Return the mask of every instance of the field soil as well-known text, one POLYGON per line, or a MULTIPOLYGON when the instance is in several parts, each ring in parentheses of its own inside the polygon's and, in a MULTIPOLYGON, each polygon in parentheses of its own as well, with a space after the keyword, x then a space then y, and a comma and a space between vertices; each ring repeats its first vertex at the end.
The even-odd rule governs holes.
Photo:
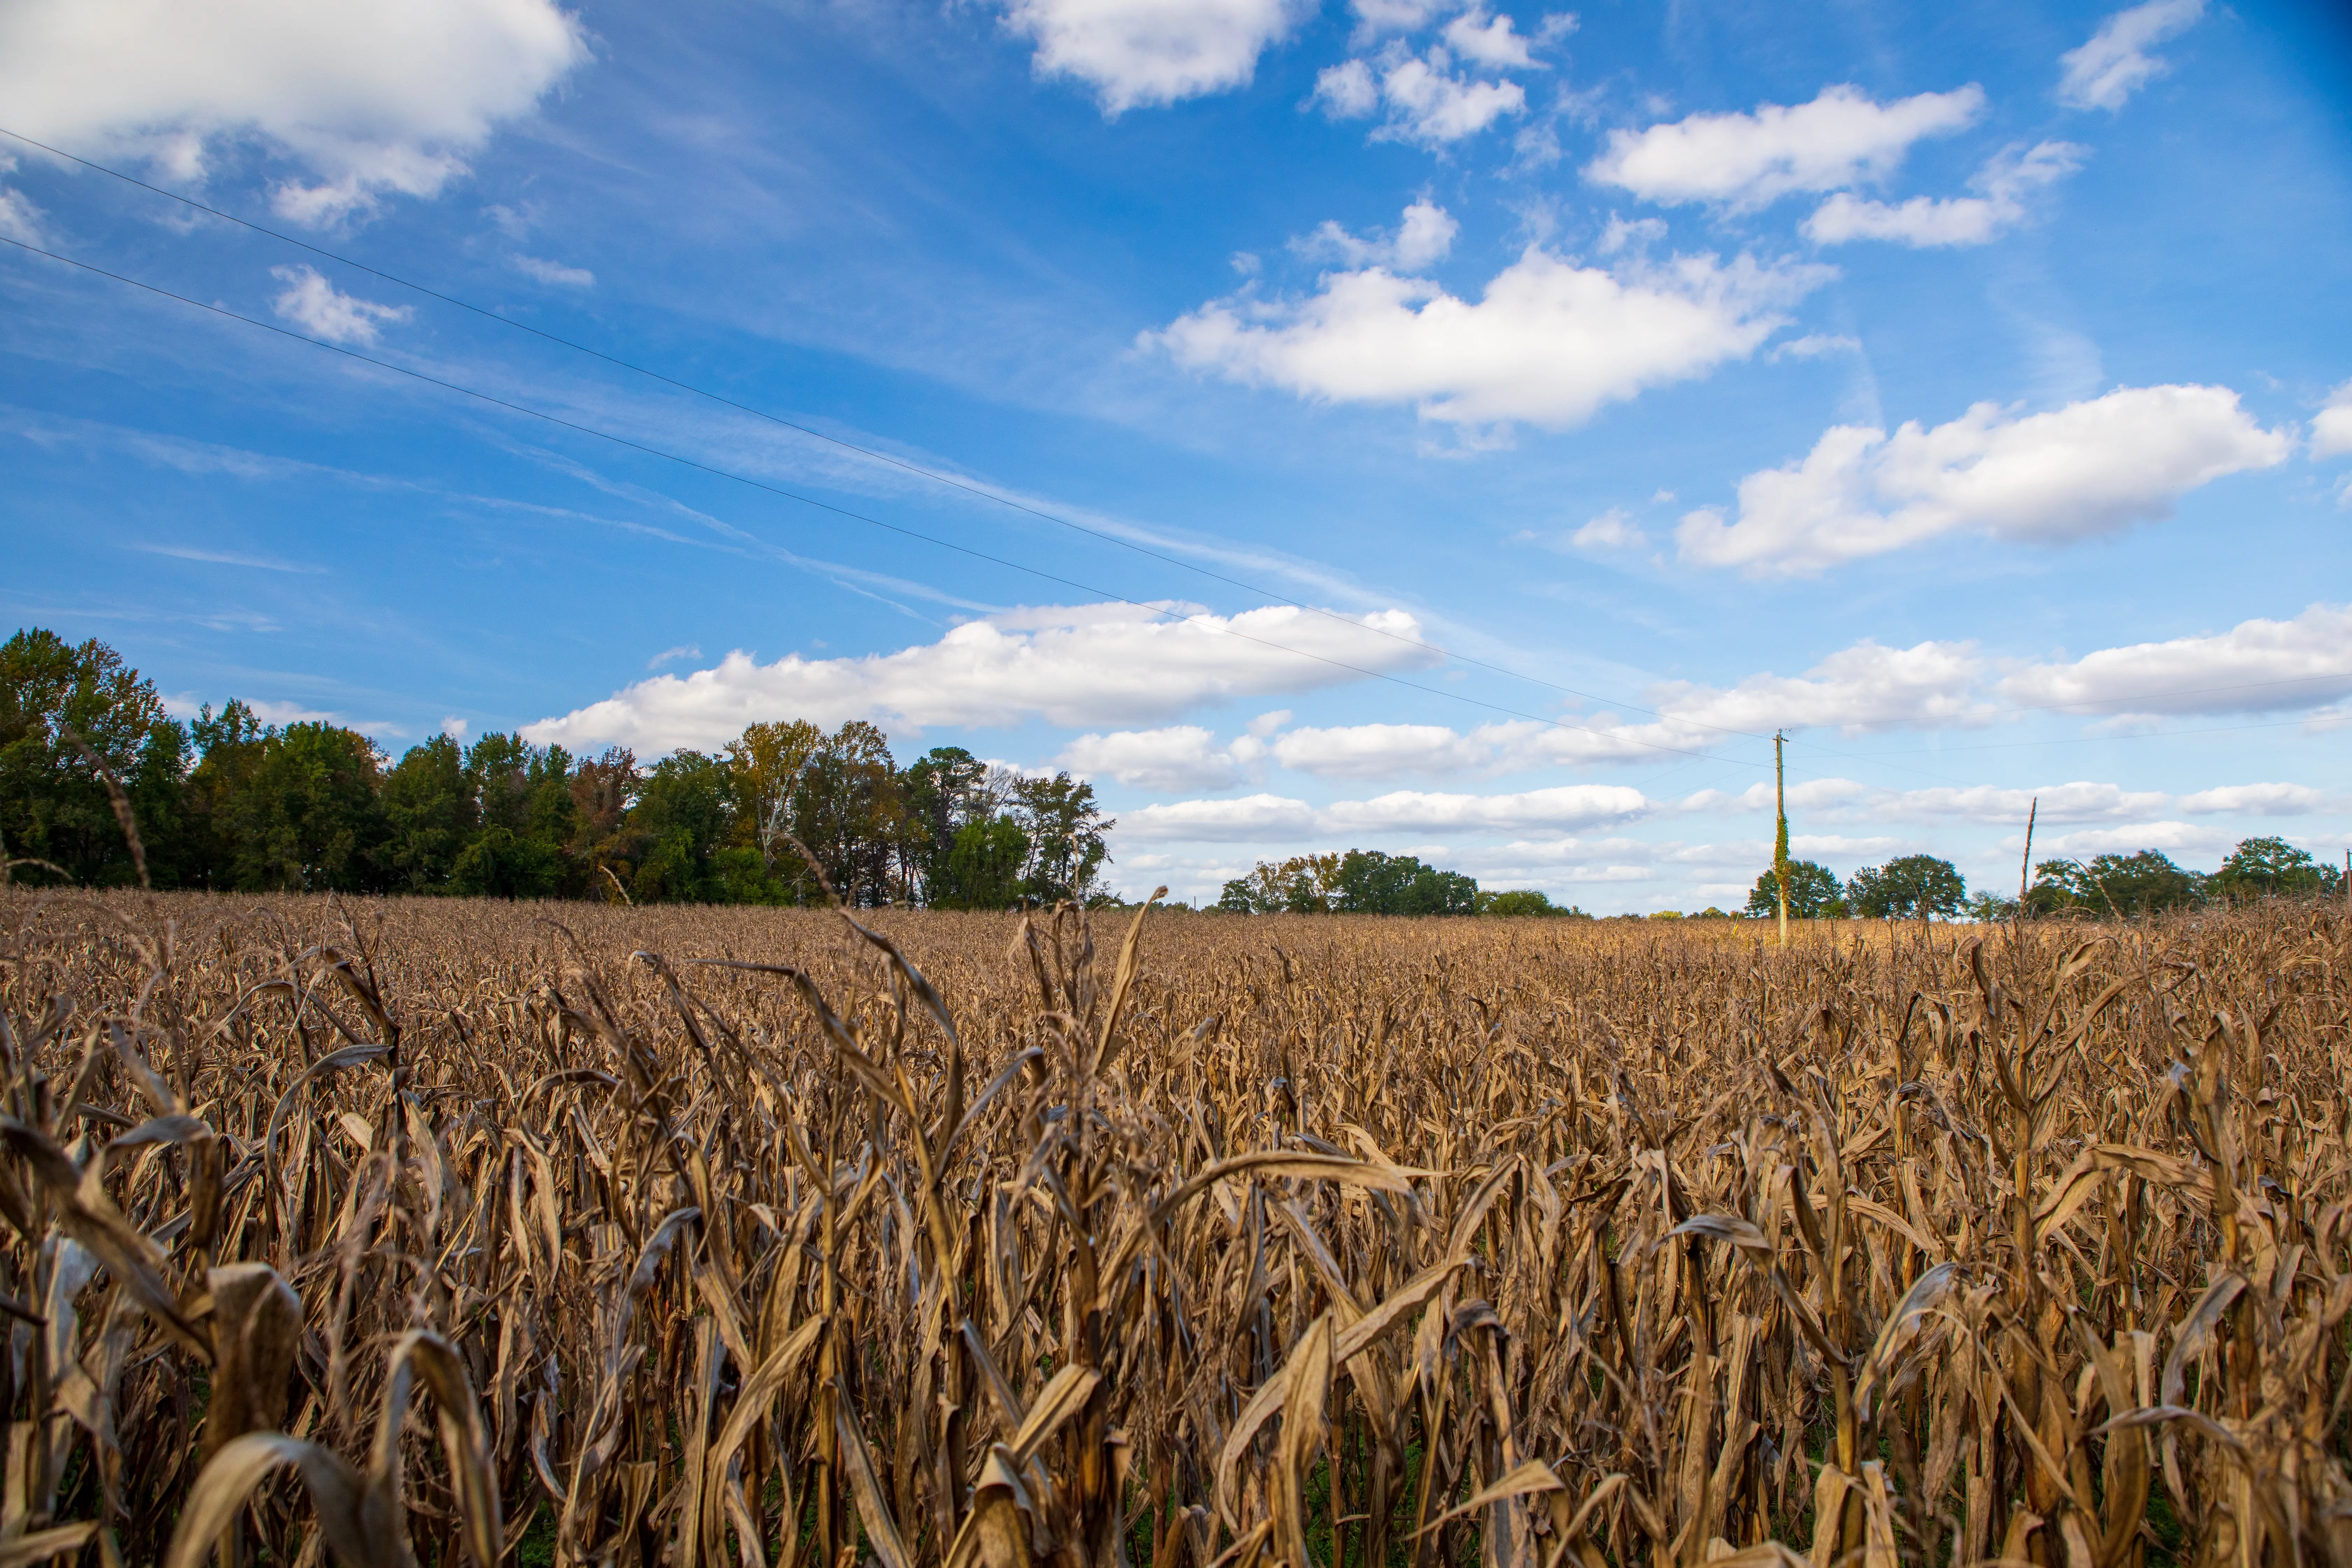
POLYGON ((1762 923, 932 913, 27 893, 0 895, 0 1299, 13 1352, 0 1359, 0 1562, 534 1563, 879 1568, 1370 1568, 1807 1563, 1816 1567, 2352 1563, 2346 1405, 2352 1401, 2352 926, 2340 909, 2290 903, 2127 925, 1803 927, 1782 951, 1762 923))

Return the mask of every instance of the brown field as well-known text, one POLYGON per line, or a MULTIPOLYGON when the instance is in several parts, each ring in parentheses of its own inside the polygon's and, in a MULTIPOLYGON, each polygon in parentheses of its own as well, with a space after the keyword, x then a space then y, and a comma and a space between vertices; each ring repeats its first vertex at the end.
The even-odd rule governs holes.
POLYGON ((871 938, 822 912, 22 894, 0 896, 0 1283, 15 1354, 1 1358, 0 1568, 60 1554, 85 1562, 486 1563, 1249 1568, 1811 1563, 1819 1566, 2352 1563, 2347 1307, 2352 1305, 2352 923, 2306 904, 2106 930, 1849 926, 1779 952, 1729 923, 1151 918, 877 913, 871 938))

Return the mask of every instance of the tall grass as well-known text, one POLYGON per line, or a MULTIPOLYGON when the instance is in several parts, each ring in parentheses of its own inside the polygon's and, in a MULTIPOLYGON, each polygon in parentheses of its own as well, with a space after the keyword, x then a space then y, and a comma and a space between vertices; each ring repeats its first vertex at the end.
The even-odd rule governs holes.
POLYGON ((2081 933, 1952 926, 1797 936, 1785 952, 1729 926, 1149 917, 1112 931, 1080 917, 598 909, 456 903, 29 895, 0 899, 0 1296, 14 1353, 1 1359, 0 1562, 429 1562, 1110 1568, 1754 1563, 2295 1563, 2352 1561, 2346 1447, 2352 1171, 2346 1142, 2352 959, 2342 913, 2296 905, 2081 933))

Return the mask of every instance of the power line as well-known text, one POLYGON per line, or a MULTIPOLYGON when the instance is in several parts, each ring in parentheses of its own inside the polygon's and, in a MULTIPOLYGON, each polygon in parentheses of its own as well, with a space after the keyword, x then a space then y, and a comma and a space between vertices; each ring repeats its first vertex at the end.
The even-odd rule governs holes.
MULTIPOLYGON (((204 301, 1 235, 0 242, 162 298, 472 398, 485 404, 897 534, 1183 623, 1198 619, 1076 580, 840 507, 677 454, 582 424, 204 301)), ((1694 757, 1715 755, 1519 710, 1234 630, 1229 622, 1223 632, 1244 641, 1427 694, 1450 699, 1508 716, 1650 750, 1694 757)), ((1445 652, 1433 645, 1398 638, 1437 654, 1445 652)), ((1363 629, 1361 624, 1339 617, 1345 624, 1363 629)))
MULTIPOLYGON (((52 155, 393 284, 651 380, 959 490, 1262 597, 1413 647, 1431 648, 1451 659, 1569 695, 1664 720, 1665 713, 1566 686, 1366 624, 1027 504, 992 490, 778 416, 347 257, 1 127, 0 133, 52 155)), ((1766 738, 1756 733, 1691 720, 1671 720, 1696 728, 1752 739, 1766 738)))

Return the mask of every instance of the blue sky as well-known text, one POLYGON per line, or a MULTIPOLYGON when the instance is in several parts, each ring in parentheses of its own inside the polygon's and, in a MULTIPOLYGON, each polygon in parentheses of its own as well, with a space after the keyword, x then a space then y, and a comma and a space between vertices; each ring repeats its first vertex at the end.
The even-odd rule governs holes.
POLYGON ((1391 0, 1029 0, 660 7, 520 0, 223 0, 161 14, 130 0, 0 0, 0 126, 279 232, 276 238, 0 138, 0 439, 6 617, 111 642, 181 704, 242 696, 273 717, 333 716, 397 752, 435 731, 513 730, 583 751, 715 746, 754 719, 877 720, 903 760, 935 743, 1091 776, 1115 816, 1113 883, 1200 898, 1259 858, 1354 845, 1403 851, 1606 912, 1737 903, 1769 856, 1771 731, 1787 729, 1794 847, 1840 872, 1918 848, 1951 857, 1978 886, 2012 886, 2028 801, 2041 798, 2036 856, 2158 847, 2201 868, 2256 832, 2341 857, 2352 829, 2352 25, 2329 5, 1592 6, 1571 12, 1391 0), (529 325, 696 389, 641 376, 509 325, 529 325))

